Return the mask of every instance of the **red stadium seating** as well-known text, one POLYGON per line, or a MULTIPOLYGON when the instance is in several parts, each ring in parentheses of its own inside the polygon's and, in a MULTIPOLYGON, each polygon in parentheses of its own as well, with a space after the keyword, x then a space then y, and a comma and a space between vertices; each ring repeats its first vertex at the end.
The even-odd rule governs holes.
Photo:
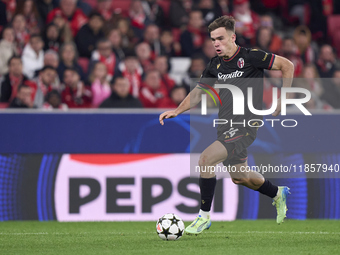
POLYGON ((333 16, 329 16, 327 20, 328 26, 328 35, 331 39, 332 37, 332 45, 336 48, 338 57, 340 56, 340 15, 331 15, 333 16))
POLYGON ((0 103, 0 109, 3 109, 8 107, 9 103, 0 103))
POLYGON ((127 14, 130 7, 131 1, 132 0, 115 0, 113 1, 112 2, 112 8, 114 12, 115 12, 119 10, 120 10, 121 13, 126 14, 127 14))

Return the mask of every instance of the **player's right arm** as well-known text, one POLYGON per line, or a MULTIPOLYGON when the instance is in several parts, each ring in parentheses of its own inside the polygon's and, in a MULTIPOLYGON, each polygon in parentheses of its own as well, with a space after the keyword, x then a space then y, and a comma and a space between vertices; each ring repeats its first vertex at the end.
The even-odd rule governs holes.
MULTIPOLYGON (((188 95, 182 102, 175 110, 166 111, 160 115, 159 120, 161 125, 164 125, 164 119, 166 119, 173 118, 182 113, 196 106, 201 100, 201 94, 205 92, 197 87, 200 87, 197 85, 188 95)), ((210 83, 210 86, 213 86, 214 82, 214 80, 216 77, 211 74, 209 70, 211 65, 211 60, 203 72, 200 82, 206 83, 210 83)))
POLYGON ((161 125, 164 125, 164 119, 173 118, 182 113, 190 109, 198 104, 201 100, 201 94, 204 92, 196 87, 187 95, 187 96, 175 110, 166 111, 160 115, 159 120, 161 125))

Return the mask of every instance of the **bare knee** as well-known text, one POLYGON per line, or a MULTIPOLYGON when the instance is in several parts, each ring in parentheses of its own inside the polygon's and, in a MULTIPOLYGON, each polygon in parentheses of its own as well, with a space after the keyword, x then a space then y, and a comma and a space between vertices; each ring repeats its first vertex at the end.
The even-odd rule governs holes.
POLYGON ((249 178, 232 178, 232 182, 235 184, 240 185, 244 185, 249 182, 249 178))
POLYGON ((214 167, 212 163, 211 161, 210 163, 209 157, 207 155, 201 154, 200 158, 198 164, 199 162, 200 172, 200 176, 203 178, 211 178, 215 176, 214 167))

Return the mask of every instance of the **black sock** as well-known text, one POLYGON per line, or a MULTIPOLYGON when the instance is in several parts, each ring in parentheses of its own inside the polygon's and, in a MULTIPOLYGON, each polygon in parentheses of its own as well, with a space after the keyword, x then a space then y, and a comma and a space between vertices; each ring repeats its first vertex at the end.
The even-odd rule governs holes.
POLYGON ((207 179, 205 178, 200 178, 199 181, 201 196, 201 205, 200 209, 204 211, 210 211, 213 197, 214 195, 216 183, 216 175, 215 177, 207 179))
POLYGON ((274 198, 277 194, 278 190, 278 186, 272 184, 270 181, 266 180, 265 181, 261 187, 256 191, 258 191, 262 194, 269 196, 269 197, 274 198))

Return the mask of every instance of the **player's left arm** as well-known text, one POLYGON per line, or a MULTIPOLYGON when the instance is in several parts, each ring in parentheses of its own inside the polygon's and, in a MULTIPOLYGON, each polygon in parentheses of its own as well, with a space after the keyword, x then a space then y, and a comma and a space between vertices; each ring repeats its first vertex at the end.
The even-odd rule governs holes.
MULTIPOLYGON (((294 64, 289 60, 283 57, 276 55, 275 56, 275 57, 271 70, 281 70, 282 74, 283 83, 283 87, 291 87, 294 75, 294 64)), ((280 114, 281 110, 281 98, 279 98, 277 107, 274 113, 273 112, 273 116, 277 116, 280 114)))

